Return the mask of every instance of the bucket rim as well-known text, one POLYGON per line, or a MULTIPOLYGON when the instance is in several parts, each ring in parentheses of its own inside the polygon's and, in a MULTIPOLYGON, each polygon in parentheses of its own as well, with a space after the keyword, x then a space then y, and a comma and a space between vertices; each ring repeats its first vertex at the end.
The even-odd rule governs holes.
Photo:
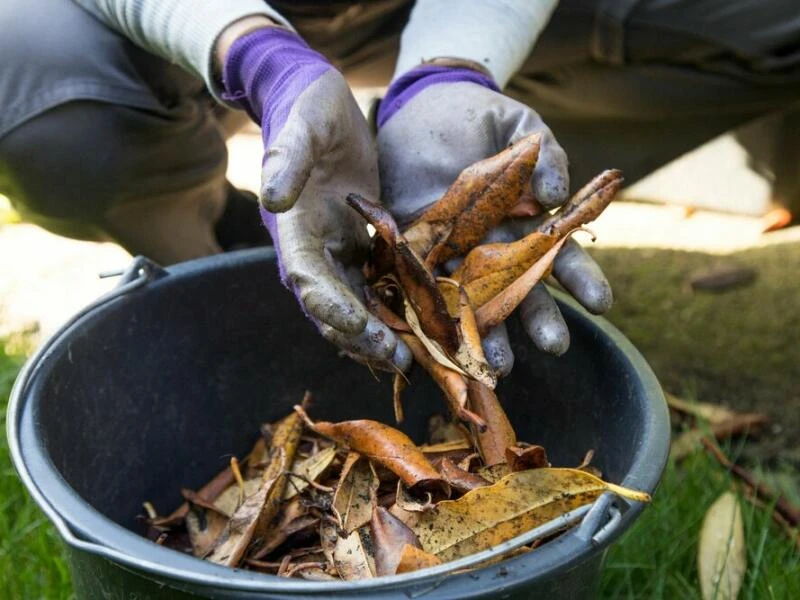
MULTIPOLYGON (((113 521, 83 500, 60 475, 42 444, 36 443, 27 395, 32 387, 26 384, 37 376, 39 366, 63 343, 74 328, 85 325, 95 314, 112 304, 127 299, 146 284, 161 285, 160 279, 172 284, 212 269, 229 268, 251 262, 275 261, 275 253, 270 249, 255 249, 227 253, 186 262, 164 269, 168 277, 154 277, 152 271, 124 284, 106 297, 82 310, 48 340, 25 364, 13 386, 7 411, 7 434, 12 461, 22 482, 69 547, 102 557, 160 581, 167 580, 185 585, 250 592, 266 592, 293 595, 320 593, 372 592, 381 593, 411 585, 444 593, 446 586, 467 584, 466 595, 475 586, 474 575, 501 576, 504 589, 566 570, 604 549, 629 528, 646 505, 634 502, 628 505, 607 534, 596 540, 578 535, 578 527, 528 553, 465 573, 453 573, 466 560, 453 561, 414 573, 350 582, 321 582, 287 579, 246 570, 221 566, 159 546, 113 521), (57 509, 63 499, 68 508, 57 509)), ((580 321, 614 344, 636 375, 643 394, 647 399, 641 447, 621 484, 653 494, 666 466, 669 446, 669 418, 665 399, 659 383, 643 356, 623 334, 604 318, 590 315, 571 298, 557 290, 551 290, 567 322, 580 321)), ((507 552, 510 545, 522 546, 526 533, 480 555, 484 560, 507 552)), ((578 516, 582 517, 590 510, 587 506, 578 516)), ((141 263, 138 257, 131 268, 141 263)))

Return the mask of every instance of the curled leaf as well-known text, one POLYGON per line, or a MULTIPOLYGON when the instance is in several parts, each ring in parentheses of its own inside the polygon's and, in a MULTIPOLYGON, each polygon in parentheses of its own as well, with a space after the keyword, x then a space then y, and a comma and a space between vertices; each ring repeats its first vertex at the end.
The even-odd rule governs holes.
POLYGON ((537 445, 529 445, 527 446, 511 446, 507 447, 505 452, 507 463, 513 471, 521 471, 529 469, 546 468, 551 466, 549 462, 544 447, 537 445))
POLYGON ((494 391, 477 381, 468 381, 468 388, 469 406, 486 424, 485 430, 478 429, 475 434, 478 449, 486 467, 506 462, 506 449, 517 444, 516 434, 494 391))
POLYGON ((445 301, 437 287, 435 279, 423 262, 414 252, 398 229, 391 215, 384 208, 365 199, 357 194, 348 194, 347 203, 366 219, 391 248, 394 258, 394 267, 405 296, 416 316, 425 316, 420 322, 421 327, 427 336, 437 342, 444 350, 446 354, 453 354, 457 351, 459 343, 458 334, 455 323, 448 313, 445 301))
POLYGON ((451 460, 445 457, 440 461, 440 470, 444 478, 452 488, 462 493, 490 485, 489 481, 479 475, 460 468, 451 460))
POLYGON ((431 376, 442 390, 452 413, 456 418, 473 424, 480 429, 485 429, 486 424, 479 416, 467 408, 468 395, 466 378, 460 373, 443 365, 432 357, 419 339, 409 334, 399 333, 401 339, 407 344, 415 358, 431 376))
POLYGON ((294 409, 303 414, 309 427, 318 433, 335 441, 381 464, 399 476, 408 486, 419 489, 446 493, 446 484, 424 455, 411 440, 401 431, 376 421, 368 420, 343 421, 339 423, 321 422, 311 422, 300 407, 294 409))
POLYGON ((593 179, 576 193, 555 213, 538 227, 539 231, 561 238, 573 230, 581 227, 596 219, 615 197, 621 187, 624 180, 620 170, 611 169, 604 171, 593 179))

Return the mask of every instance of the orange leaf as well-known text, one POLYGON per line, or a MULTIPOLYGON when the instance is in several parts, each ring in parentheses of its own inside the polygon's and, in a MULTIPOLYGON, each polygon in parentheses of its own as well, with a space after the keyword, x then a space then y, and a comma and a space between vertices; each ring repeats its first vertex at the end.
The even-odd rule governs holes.
POLYGON ((470 381, 468 385, 469 403, 470 408, 484 420, 487 426, 485 431, 476 433, 477 445, 486 466, 490 466, 506 462, 505 452, 507 447, 516 445, 517 441, 516 434, 494 391, 477 381, 470 381))
MULTIPOLYGON (((501 222, 529 188, 531 176, 539 154, 540 134, 531 134, 496 155, 475 163, 463 170, 441 199, 430 207, 409 229, 413 238, 424 237, 417 235, 416 228, 429 228, 442 224, 447 225, 452 224, 452 228, 437 252, 436 260, 438 264, 453 257, 462 255, 480 243, 487 233, 501 222)), ((421 255, 426 256, 430 248, 422 248, 421 255)), ((436 236, 428 236, 435 240, 436 236)))
POLYGON ((405 545, 402 550, 399 563, 396 570, 396 574, 407 573, 439 565, 443 562, 436 556, 412 545, 405 545))
POLYGON ((408 486, 417 489, 447 494, 447 485, 416 445, 403 432, 374 420, 355 420, 336 423, 319 421, 315 423, 310 421, 301 407, 294 407, 305 419, 308 426, 319 434, 329 438, 381 464, 401 478, 408 486))
POLYGON ((415 533, 399 519, 382 507, 375 507, 370 524, 371 537, 373 545, 376 573, 379 577, 394 574, 400 561, 403 547, 407 545, 419 547, 419 541, 415 533))

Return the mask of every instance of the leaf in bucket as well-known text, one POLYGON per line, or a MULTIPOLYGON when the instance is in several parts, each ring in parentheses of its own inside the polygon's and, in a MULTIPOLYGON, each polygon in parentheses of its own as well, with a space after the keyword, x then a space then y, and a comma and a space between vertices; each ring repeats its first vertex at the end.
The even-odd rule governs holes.
POLYGON ((315 423, 310 420, 301 407, 296 406, 295 410, 302 414, 308 426, 319 434, 329 438, 381 464, 394 473, 412 488, 447 494, 447 485, 423 454, 406 434, 394 428, 373 420, 355 420, 336 423, 319 421, 315 423))
POLYGON ((479 475, 460 468, 451 460, 445 457, 440 463, 440 470, 443 476, 450 486, 459 492, 464 493, 482 487, 490 485, 489 481, 479 475))
POLYGON ((468 381, 469 406, 487 425, 484 431, 478 429, 475 434, 478 449, 486 467, 506 462, 506 449, 517 444, 517 436, 494 391, 478 381, 468 381))
POLYGON ((442 563, 441 559, 432 554, 425 551, 412 545, 408 544, 401 550, 400 560, 396 570, 396 574, 407 573, 439 565, 442 563))
POLYGON ((225 528, 228 522, 228 518, 214 510, 207 509, 190 503, 190 509, 186 516, 186 526, 192 546, 194 556, 203 557, 207 555, 216 540, 221 534, 225 528))
POLYGON ((341 578, 347 581, 375 578, 375 564, 370 536, 368 527, 362 527, 343 537, 339 537, 334 524, 323 521, 321 525, 320 535, 323 546, 323 550, 331 563, 335 568, 341 578))
POLYGON ((218 539, 209 557, 210 561, 229 566, 237 566, 247 550, 252 540, 263 536, 266 528, 278 512, 285 488, 286 473, 293 461, 303 428, 303 421, 297 412, 289 415, 277 424, 274 430, 271 443, 270 461, 262 476, 263 484, 259 491, 246 499, 233 515, 225 529, 218 539))
POLYGON ((394 575, 400 562, 402 550, 405 545, 419 546, 419 541, 415 533, 399 519, 382 507, 375 507, 370 524, 370 529, 375 561, 375 571, 378 576, 394 575))
POLYGON ((439 502, 435 513, 422 513, 413 527, 424 549, 446 562, 451 560, 485 550, 525 532, 581 506, 592 502, 607 490, 637 501, 649 501, 649 495, 602 481, 585 472, 572 469, 535 469, 512 473, 491 486, 473 490, 457 500, 439 502))
POLYGON ((699 536, 697 565, 703 600, 719 599, 724 600, 732 600, 737 597, 745 575, 747 563, 745 537, 741 509, 735 494, 729 491, 722 494, 711 506, 706 513, 699 536))
MULTIPOLYGON (((506 448, 505 454, 507 462, 512 471, 521 471, 529 469, 546 468, 551 466, 549 462, 544 447, 537 445, 528 445, 526 446, 510 446, 506 448)), ((578 469, 583 468, 579 465, 578 469)))
POLYGON ((316 481, 319 476, 330 466, 336 455, 336 450, 334 446, 325 448, 301 461, 296 461, 292 467, 291 472, 294 477, 290 477, 285 490, 283 500, 289 499, 300 493, 307 488, 310 482, 316 481))
MULTIPOLYGON (((531 134, 496 155, 478 162, 464 169, 438 202, 433 204, 407 231, 413 239, 428 238, 435 244, 438 240, 437 262, 443 262, 453 257, 462 255, 480 243, 487 233, 497 226, 518 202, 523 193, 529 189, 531 176, 538 158, 540 139, 539 134, 531 134), (417 228, 439 228, 444 231, 450 228, 449 235, 420 235, 417 228)), ((421 247, 421 256, 426 256, 433 246, 429 248, 421 247)))
POLYGON ((336 490, 333 497, 332 510, 339 520, 340 526, 344 532, 348 534, 369 522, 371 518, 373 509, 377 502, 377 492, 380 482, 370 461, 356 452, 350 452, 345 461, 336 490))
POLYGON ((414 314, 425 316, 419 323, 426 336, 436 341, 443 349, 446 354, 455 354, 459 344, 458 333, 455 322, 448 313, 447 306, 432 274, 420 258, 413 251, 398 229, 391 215, 384 208, 365 199, 357 194, 349 194, 346 202, 368 221, 391 248, 394 255, 395 273, 414 314))
POLYGON ((468 395, 466 378, 460 373, 443 365, 431 356, 419 338, 409 334, 399 333, 399 335, 412 352, 416 361, 428 372, 443 392, 449 408, 454 417, 463 421, 471 423, 482 430, 486 426, 485 422, 476 414, 467 408, 468 395))

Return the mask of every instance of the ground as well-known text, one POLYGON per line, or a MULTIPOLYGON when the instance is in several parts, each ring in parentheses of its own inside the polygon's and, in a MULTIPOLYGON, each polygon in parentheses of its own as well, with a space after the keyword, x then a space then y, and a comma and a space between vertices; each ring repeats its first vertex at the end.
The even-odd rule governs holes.
MULTIPOLYGON (((644 354, 666 390, 686 397, 770 415, 771 424, 757 441, 734 441, 726 450, 755 469, 767 469, 770 480, 797 501, 797 470, 800 462, 800 375, 796 365, 800 340, 800 226, 763 236, 758 216, 766 206, 767 185, 744 170, 742 155, 727 137, 688 160, 627 191, 627 199, 668 200, 668 205, 624 202, 612 206, 593 228, 599 239, 591 250, 614 286, 616 302, 608 317, 644 354), (718 294, 692 292, 686 281, 696 271, 721 263, 753 267, 758 273, 753 284, 718 294), (740 216, 705 210, 690 214, 678 204, 732 208, 752 215, 740 216)), ((66 241, 27 225, 1 224, 12 215, 0 202, 0 337, 6 340, 7 353, 0 353, 0 399, 4 400, 20 362, 13 355, 17 331, 28 330, 34 342, 53 332, 67 317, 115 283, 97 278, 97 273, 124 267, 131 258, 116 246, 66 241)), ((681 466, 670 465, 655 502, 632 532, 612 551, 604 582, 604 597, 658 598, 699 597, 694 562, 697 529, 707 507, 730 483, 727 473, 700 453, 681 466)), ((7 598, 69 597, 68 578, 55 535, 22 490, 6 458, 5 445, 0 445, 0 572, 7 598)), ((800 598, 799 553, 769 521, 769 512, 744 504, 749 563, 743 598, 800 598)), ((251 131, 233 139, 230 178, 239 186, 257 185, 259 138, 251 131)))

